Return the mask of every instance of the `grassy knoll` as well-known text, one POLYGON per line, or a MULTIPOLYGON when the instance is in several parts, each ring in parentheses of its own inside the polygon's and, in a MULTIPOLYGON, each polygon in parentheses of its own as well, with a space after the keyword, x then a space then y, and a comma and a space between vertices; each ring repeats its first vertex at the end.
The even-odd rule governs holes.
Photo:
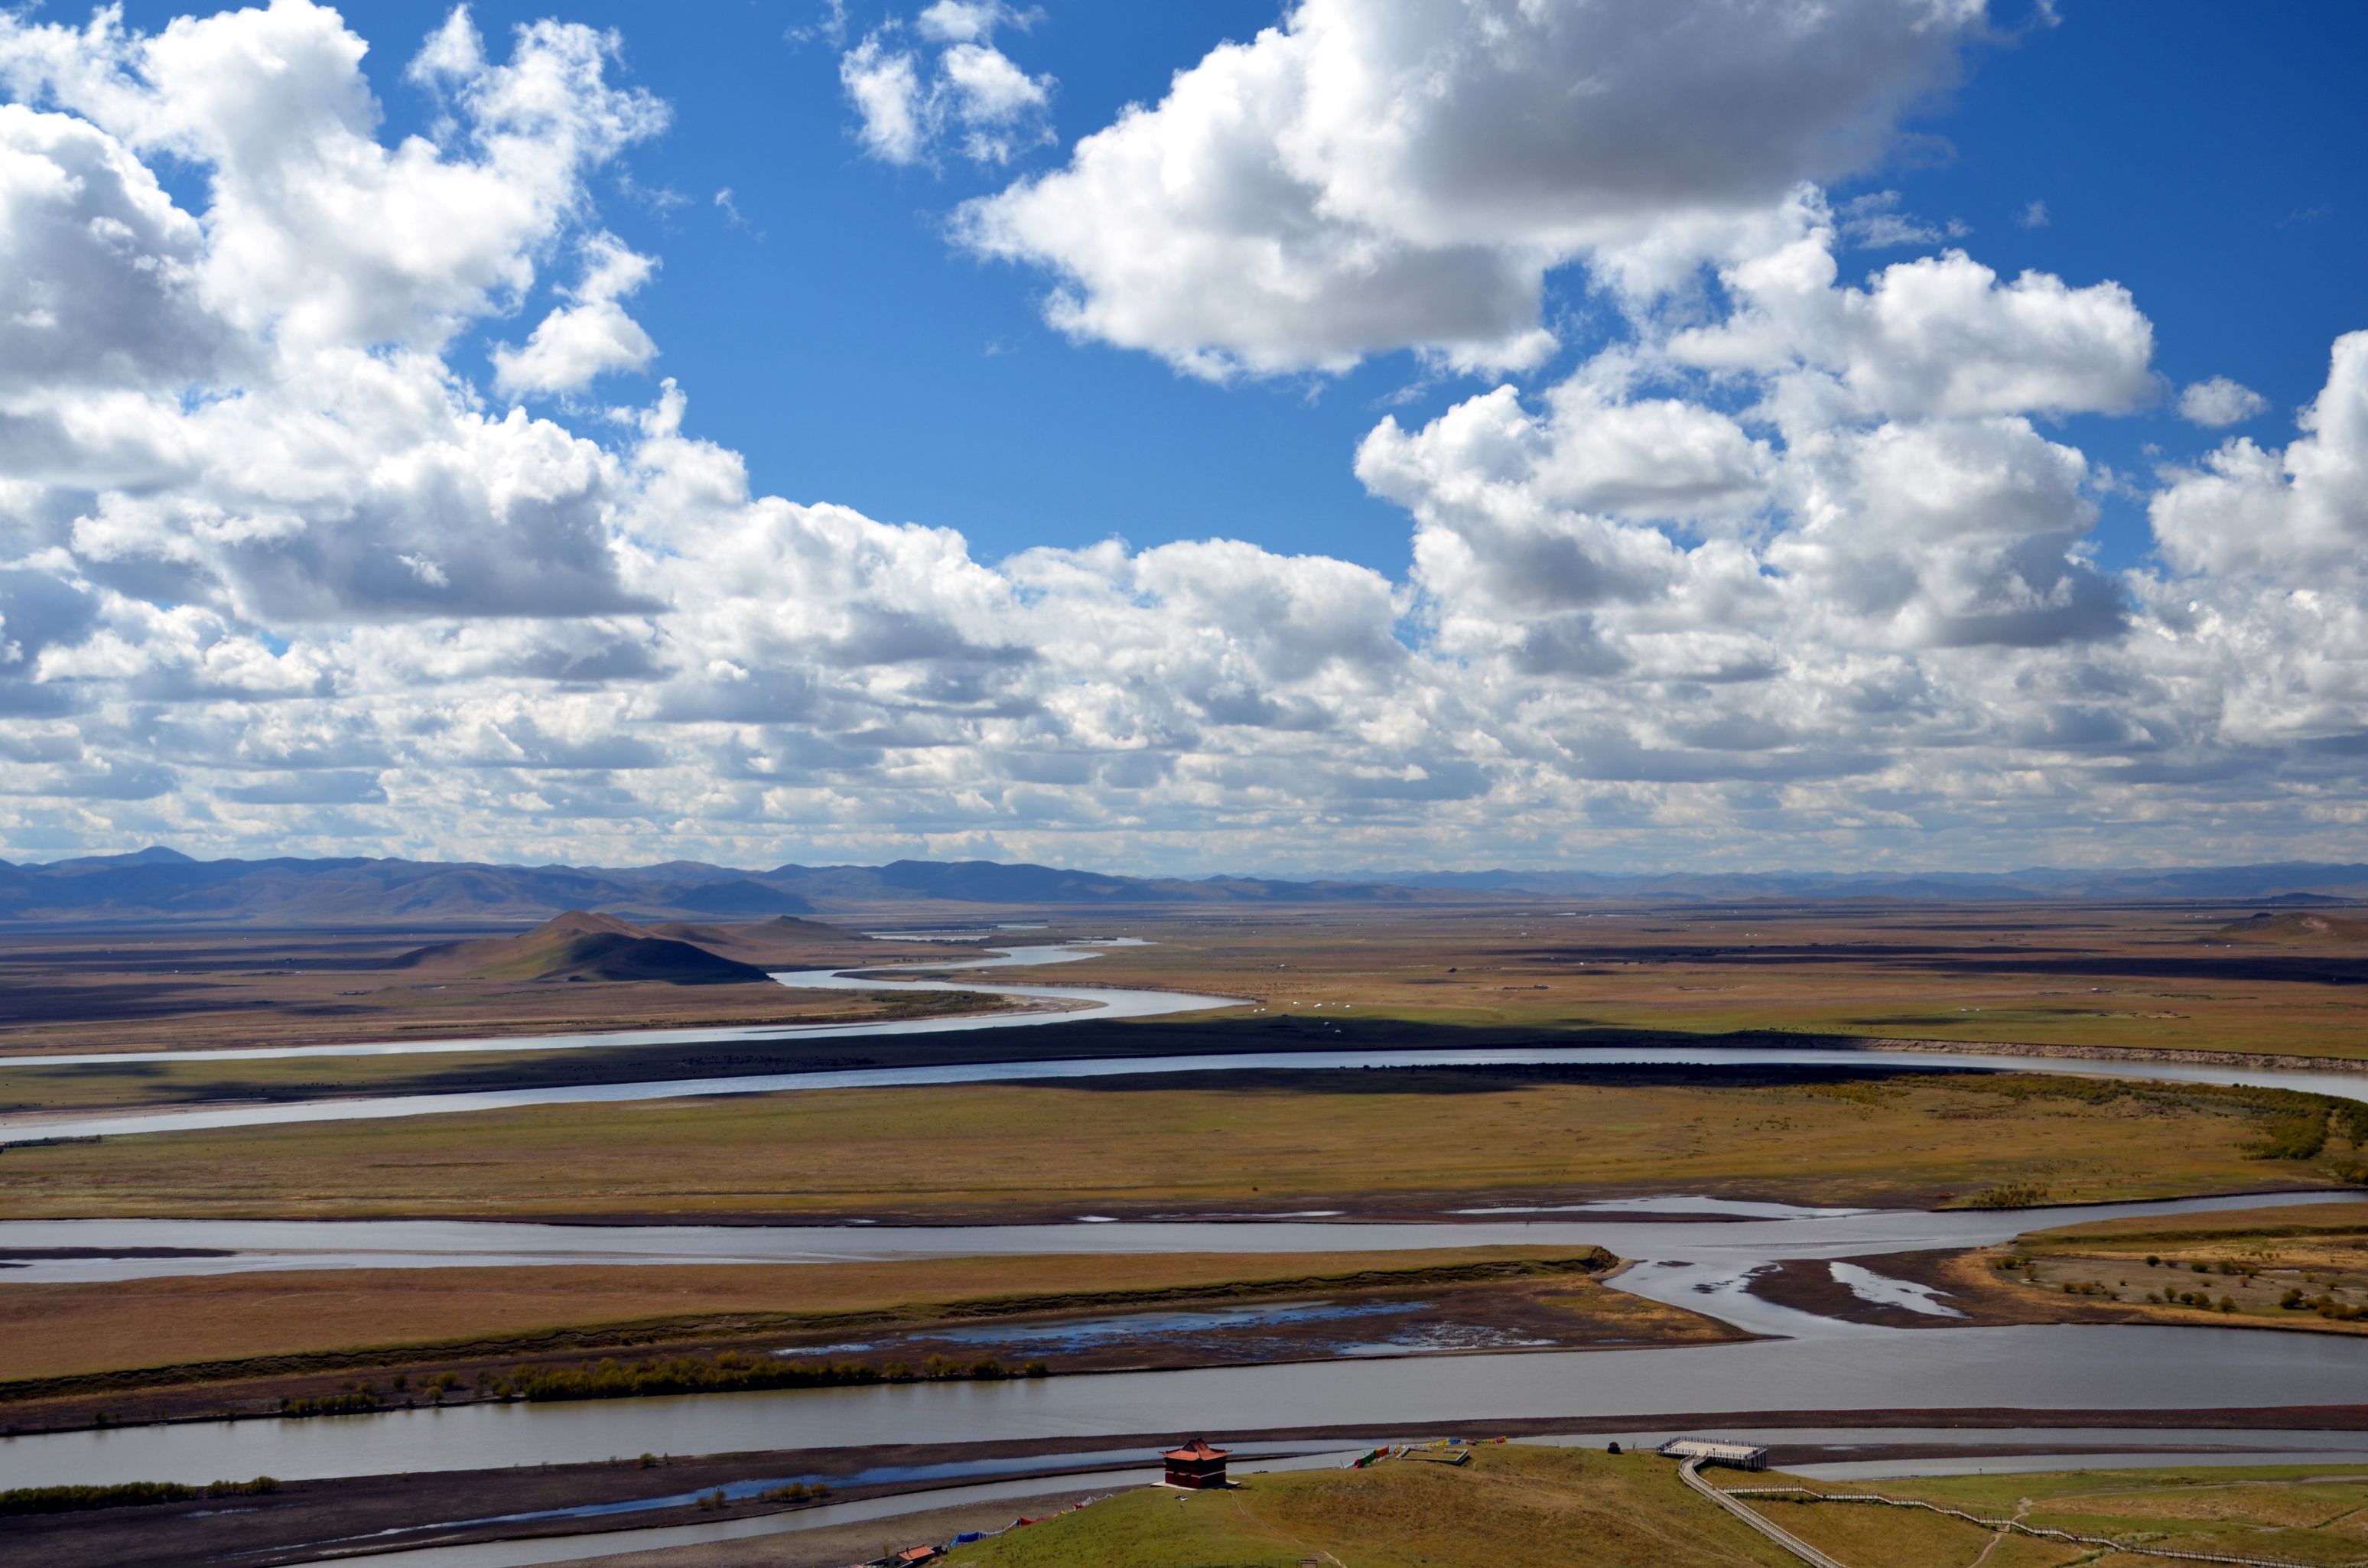
MULTIPOLYGON (((2351 1563, 2368 1555, 2368 1477, 2339 1466, 2104 1471, 1809 1483, 1827 1494, 1875 1494, 2114 1542, 2191 1553, 2307 1563, 2351 1563)), ((1757 1499, 1751 1505, 1782 1527, 1847 1563, 1890 1568, 1956 1568, 1977 1560, 1996 1533, 1973 1524, 1928 1513, 1865 1505, 1757 1499)), ((1987 1552, 1983 1568, 2019 1568, 2092 1562, 2102 1568, 2133 1568, 2164 1560, 2141 1550, 2123 1551, 2008 1536, 1987 1552)), ((1709 1471, 1710 1478, 1725 1489, 1782 1485, 1785 1478, 1709 1471)))
MULTIPOLYGON (((943 957, 941 947, 875 942, 811 923, 780 920, 724 926, 671 926, 649 929, 662 950, 683 949, 683 937, 720 960, 745 983, 683 985, 681 965, 588 962, 496 966, 502 973, 483 977, 435 944, 458 933, 433 929, 340 935, 322 930, 167 929, 79 932, 0 930, 0 1062, 12 1053, 260 1046, 568 1033, 585 1030, 844 1021, 986 1007, 989 999, 789 990, 763 978, 763 971, 943 957), (406 964, 426 945, 427 960, 406 964)), ((472 952, 535 943, 464 943, 472 952)), ((547 960, 564 958, 547 940, 541 950, 547 960)), ((0 1108, 20 1099, 0 1085, 0 1108)))
POLYGON ((1604 1289, 1588 1277, 1610 1260, 1591 1248, 1475 1247, 1376 1253, 989 1257, 818 1265, 577 1266, 293 1271, 81 1284, 0 1284, 0 1386, 137 1369, 211 1367, 210 1377, 335 1368, 355 1358, 387 1364, 768 1335, 830 1335, 1042 1313, 1134 1310, 1167 1305, 1552 1277, 1554 1308, 1575 1318, 1600 1318, 1622 1336, 1665 1341, 1725 1335, 1705 1319, 1604 1289), (278 1358, 287 1365, 241 1369, 230 1364, 278 1358))
POLYGON ((840 1090, 111 1138, 103 1143, 11 1150, 0 1162, 0 1210, 17 1216, 724 1215, 966 1219, 1323 1209, 1427 1213, 1502 1197, 1689 1190, 1841 1203, 2068 1202, 2341 1184, 2333 1166, 2360 1155, 2338 1131, 2309 1158, 2256 1158, 2291 1115, 2232 1091, 2024 1074, 1709 1087, 1635 1077, 1565 1083, 1478 1072, 1378 1071, 840 1090))
MULTIPOLYGON (((951 1033, 879 1040, 807 1039, 789 1030, 780 1037, 757 1040, 687 1040, 663 1043, 534 1051, 450 1049, 420 1053, 192 1061, 173 1051, 152 1051, 115 1064, 31 1065, 0 1053, 0 1114, 49 1118, 152 1108, 524 1089, 565 1085, 668 1081, 1001 1058, 1001 1051, 980 1052, 970 1034, 951 1033)), ((492 1023, 484 1035, 551 1036, 598 1030, 733 1028, 768 1023, 844 1025, 1003 1010, 1002 999, 976 992, 895 993, 792 992, 774 984, 764 988, 792 1009, 784 1016, 778 1002, 746 1013, 671 1017, 634 1014, 636 984, 618 982, 606 989, 623 1012, 609 1019, 586 1021, 580 1013, 548 1018, 536 1028, 492 1023), (853 1011, 801 1013, 796 1000, 819 996, 853 1011)), ((679 995, 766 1004, 767 996, 744 987, 659 987, 645 989, 679 995)), ((1019 1051, 1039 1047, 1032 1031, 1019 1030, 1019 1051)), ((411 1040, 398 1031, 381 1031, 379 1040, 411 1040)))
POLYGON ((953 1552, 950 1568, 1298 1568, 1306 1562, 1371 1568, 1490 1568, 1520 1562, 1586 1562, 1593 1568, 1776 1568, 1797 1561, 1681 1485, 1674 1463, 1654 1458, 1510 1445, 1486 1448, 1462 1469, 1392 1460, 1368 1470, 1242 1474, 1234 1490, 1194 1494, 1153 1488, 1133 1492, 953 1552))
MULTIPOLYGON (((989 1010, 1005 1006, 1001 999, 973 993, 931 994, 790 989, 772 982, 688 987, 650 981, 612 981, 590 987, 560 982, 459 979, 448 982, 332 973, 324 976, 257 974, 190 980, 160 1017, 119 1018, 107 1015, 124 1006, 129 987, 102 979, 74 985, 74 995, 43 998, 39 1005, 63 1017, 0 1020, 0 1064, 13 1054, 147 1051, 166 1063, 175 1050, 558 1035, 598 1031, 853 1023, 989 1010)), ((10 1109, 75 1102, 0 1090, 0 1105, 10 1109)), ((19 1003, 11 987, 0 984, 0 1006, 19 1003)), ((321 1062, 306 1063, 318 1077, 321 1062)))

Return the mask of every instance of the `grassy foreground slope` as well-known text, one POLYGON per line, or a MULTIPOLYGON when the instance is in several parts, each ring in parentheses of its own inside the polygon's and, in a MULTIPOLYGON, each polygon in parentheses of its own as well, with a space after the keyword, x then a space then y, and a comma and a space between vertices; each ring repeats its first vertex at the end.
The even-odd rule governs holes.
POLYGON ((1586 1563, 1595 1568, 1796 1568, 1797 1560, 1682 1486, 1674 1463, 1647 1456, 1617 1457, 1553 1447, 1487 1446, 1461 1469, 1394 1460, 1371 1469, 1240 1475, 1234 1490, 1197 1494, 1152 1489, 1133 1492, 951 1553, 950 1568, 1293 1568, 1308 1562, 1368 1568, 1499 1568, 1508 1563, 1586 1563))
MULTIPOLYGON (((1298 1568, 1308 1562, 1360 1568, 1497 1568, 1505 1563, 1585 1563, 1590 1568, 1721 1568, 1729 1564, 1796 1564, 1798 1561, 1682 1486, 1672 1460, 1510 1444, 1482 1447, 1462 1469, 1389 1460, 1369 1470, 1242 1475, 1235 1491, 1197 1494, 1146 1488, 953 1551, 949 1568, 1298 1568)), ((1749 1499, 1749 1506, 1852 1568, 2135 1568, 2166 1561, 2142 1550, 2148 1545, 2209 1557, 2336 1565, 2368 1557, 2368 1477, 2300 1466, 2019 1474, 1811 1485, 1823 1494, 1877 1494, 2125 1545, 2131 1551, 1998 1532, 1932 1511, 1857 1503, 1749 1499)), ((1711 1470, 1705 1477, 1723 1489, 1781 1487, 1786 1477, 1711 1470)))
MULTIPOLYGON (((1975 1524, 1918 1510, 1855 1504, 1753 1499, 1750 1505, 1779 1526, 1854 1568, 1956 1568, 1981 1560, 1985 1568, 2035 1568, 2093 1563, 2099 1568, 2137 1568, 2170 1561, 2142 1549, 2147 1546, 2207 1558, 2336 1565, 2368 1558, 2368 1479, 2356 1465, 2095 1471, 1811 1483, 1827 1495, 1873 1494, 2097 1540, 2139 1549, 2124 1551, 2010 1535, 2003 1539, 1975 1524)), ((1707 1472, 1725 1489, 1782 1485, 1785 1478, 1707 1472)))
POLYGON ((1515 1197, 1697 1191, 1815 1202, 1926 1206, 2001 1194, 2018 1203, 2089 1201, 2345 1185, 2338 1168, 2361 1157, 2341 1126, 2239 1091, 2022 1074, 1710 1086, 1648 1081, 1546 1082, 1486 1073, 1397 1069, 822 1091, 175 1133, 9 1151, 0 1162, 0 1210, 17 1218, 649 1215, 996 1219, 1331 1209, 1360 1212, 1436 1211, 1515 1197))

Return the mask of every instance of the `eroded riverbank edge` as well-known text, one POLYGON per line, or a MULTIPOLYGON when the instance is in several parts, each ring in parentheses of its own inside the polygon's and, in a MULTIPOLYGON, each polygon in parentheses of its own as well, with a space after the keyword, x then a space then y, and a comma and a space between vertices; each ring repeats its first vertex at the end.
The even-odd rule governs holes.
MULTIPOLYGON (((982 1361, 1000 1379, 1048 1362, 1047 1376, 1153 1371, 1334 1359, 1348 1354, 1451 1355, 1462 1350, 1641 1348, 1740 1342, 1756 1336, 1713 1318, 1603 1287, 1626 1266, 1609 1250, 1588 1244, 1482 1260, 1271 1276, 1213 1283, 930 1301, 870 1311, 737 1313, 696 1320, 641 1320, 501 1335, 20 1379, 0 1386, 0 1418, 7 1436, 241 1419, 281 1420, 282 1401, 355 1399, 354 1412, 508 1403, 522 1372, 565 1374, 601 1361, 638 1364, 739 1357, 762 1374, 794 1364, 867 1370, 843 1383, 962 1381, 982 1361)), ((286 1274, 206 1280, 273 1293, 290 1288, 286 1274)))

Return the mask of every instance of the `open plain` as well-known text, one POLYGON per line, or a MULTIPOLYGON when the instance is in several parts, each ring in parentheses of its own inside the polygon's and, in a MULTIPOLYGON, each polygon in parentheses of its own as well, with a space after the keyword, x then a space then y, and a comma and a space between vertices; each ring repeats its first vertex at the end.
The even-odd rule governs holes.
POLYGON ((1675 1192, 1831 1206, 2089 1202, 2340 1186, 2362 1152, 2319 1105, 2310 1153, 2275 1142, 2297 1110, 2271 1095, 2052 1075, 1952 1074, 1911 1058, 1905 1072, 1873 1055, 1863 1071, 1389 1067, 1120 1075, 1071 1081, 837 1089, 176 1132, 12 1149, 0 1161, 0 1199, 15 1217, 632 1219, 951 1224, 1319 1210, 1373 1219, 1675 1192), (907 1158, 916 1125, 931 1130, 931 1156, 907 1158))
MULTIPOLYGON (((234 930, 16 936, 0 976, 25 1002, 0 1030, 0 1267, 105 1269, 85 1282, 0 1283, 0 1418, 25 1441, 159 1422, 333 1423, 585 1399, 724 1401, 812 1383, 848 1398, 928 1386, 1385 1357, 1710 1346, 1791 1333, 2183 1325, 2358 1334, 2354 1205, 2224 1210, 2048 1230, 2051 1207, 2347 1192, 2362 1185, 2368 1109, 2340 1092, 2368 1062, 2354 996, 2368 970, 2350 926, 2231 906, 1583 907, 1430 897, 1396 908, 909 906, 763 921, 637 923, 610 914, 346 937, 234 930), (1269 1221, 1315 1219, 1339 1237, 1314 1254, 1094 1251, 849 1261, 304 1267, 302 1256, 219 1273, 37 1227, 161 1220, 860 1228, 954 1244, 973 1226, 1269 1221), (1610 1223, 1593 1246, 1455 1245, 1456 1226, 1608 1205, 1694 1211, 1702 1257, 1747 1214, 1998 1212, 2020 1237, 1952 1248, 1791 1251, 1689 1291, 1654 1284, 1672 1242, 1635 1259, 1610 1223), (215 1108, 285 1108, 284 1123, 45 1138, 44 1123, 215 1108), (626 1098, 307 1120, 348 1101, 586 1092, 626 1098), (1223 1003, 1169 1018, 1097 1019, 1091 997, 1172 991, 1223 1003), (1429 1225, 1428 1250, 1356 1251, 1360 1223, 1429 1225), (1043 967, 973 968, 1014 943, 1093 955, 1043 967), (1035 1027, 942 1029, 1031 1006, 1072 1009, 1035 1027), (765 976, 795 968, 855 988, 792 991, 765 976), (1051 984, 1082 1000, 1033 1004, 996 988, 1051 984)), ((1637 1553, 1756 1551, 1684 1498, 1634 1517, 1637 1553)), ((179 1528, 163 1509, 83 1538, 133 1559, 179 1528)), ((631 1497, 645 1472, 586 1470, 553 1498, 631 1497)), ((428 1522, 437 1506, 361 1488, 355 1518, 428 1522)), ((1587 1484, 1641 1484, 1656 1460, 1610 1472, 1586 1460, 1587 1484)), ((1987 1562, 2070 1561, 2003 1540, 1987 1562)), ((1588 1519, 1645 1506, 1624 1493, 1577 1506, 1588 1519)), ((1864 1558, 1866 1522, 1817 1528, 1864 1558)), ((1893 1528, 1911 1551, 1938 1526, 1893 1528)))

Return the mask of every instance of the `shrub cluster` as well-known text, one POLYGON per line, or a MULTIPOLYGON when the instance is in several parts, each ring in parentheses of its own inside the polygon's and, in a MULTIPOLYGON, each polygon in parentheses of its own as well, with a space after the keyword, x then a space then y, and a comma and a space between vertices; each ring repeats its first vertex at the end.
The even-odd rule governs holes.
POLYGON ((153 1505, 209 1497, 259 1494, 278 1492, 280 1483, 269 1476, 260 1476, 248 1483, 219 1481, 202 1487, 169 1483, 133 1483, 110 1485, 67 1485, 0 1491, 0 1517, 83 1511, 119 1506, 153 1505))
POLYGON ((2244 1145, 2242 1152, 2245 1158, 2306 1160, 2318 1156, 2328 1136, 2328 1118, 2323 1110, 2317 1113, 2281 1117, 2271 1122, 2260 1136, 2244 1145))
POLYGON ((728 1350, 711 1359, 685 1357, 620 1365, 614 1358, 572 1369, 521 1366, 496 1389, 531 1401, 552 1402, 715 1392, 733 1392, 932 1381, 996 1381, 1047 1375, 1041 1360, 1016 1369, 992 1358, 962 1365, 934 1357, 917 1369, 897 1361, 880 1369, 859 1363, 815 1364, 759 1358, 728 1350))
POLYGON ((768 1502, 794 1502, 822 1499, 831 1495, 831 1488, 827 1483, 818 1483, 810 1485, 794 1483, 768 1490, 758 1494, 757 1500, 768 1502))
MULTIPOLYGON (((2158 1300, 2164 1304, 2176 1304, 2201 1310, 2214 1310, 2232 1314, 2237 1309, 2233 1298, 2222 1295, 2216 1304, 2208 1292, 2164 1290, 2158 1300)), ((2148 1301, 2157 1301, 2154 1292, 2148 1292, 2148 1301)))
POLYGON ((2032 1208, 2045 1203, 2051 1191, 2044 1186, 2026 1183, 2009 1183, 1985 1189, 1967 1199, 1967 1207, 1978 1209, 1999 1210, 2032 1208))
MULTIPOLYGON (((831 1495, 831 1488, 825 1483, 805 1484, 793 1483, 755 1494, 752 1500, 759 1503, 819 1501, 831 1495)), ((732 1501, 725 1489, 718 1488, 696 1498, 696 1506, 704 1512, 728 1507, 732 1501)))
POLYGON ((324 1396, 295 1398, 281 1397, 279 1412, 284 1416, 296 1417, 370 1413, 381 1409, 381 1403, 374 1392, 366 1390, 324 1396))
MULTIPOLYGON (((2265 1119, 2266 1126, 2242 1151, 2247 1158, 2306 1160, 2319 1156, 2332 1130, 2340 1131, 2356 1151, 2368 1143, 2368 1103, 2294 1090, 2236 1085, 2171 1085, 2135 1081, 2016 1074, 1947 1078, 1952 1089, 1998 1095, 2010 1099, 2063 1098, 2098 1106, 2124 1098, 2175 1108, 2223 1108, 2265 1119)), ((2354 1164, 2336 1167, 2344 1179, 2368 1183, 2368 1167, 2354 1164)))

